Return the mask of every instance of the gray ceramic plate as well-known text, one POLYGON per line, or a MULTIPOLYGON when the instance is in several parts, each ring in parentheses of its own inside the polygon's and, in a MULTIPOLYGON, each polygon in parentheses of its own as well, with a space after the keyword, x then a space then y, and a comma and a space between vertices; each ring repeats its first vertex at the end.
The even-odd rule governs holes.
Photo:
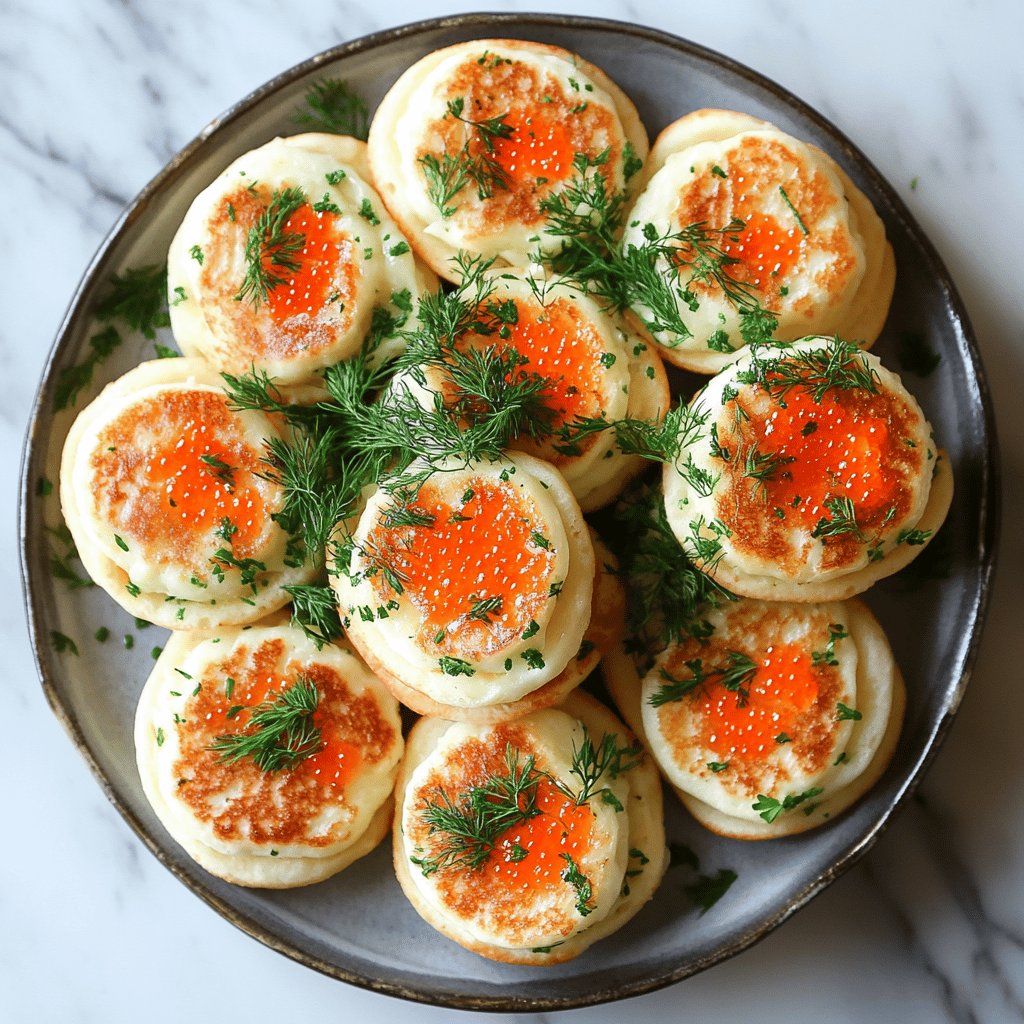
MULTIPOLYGON (((992 413, 978 355, 962 306, 945 269, 897 196, 857 149, 823 118, 777 86, 726 58, 660 32, 618 23, 566 17, 476 15, 427 22, 368 37, 322 54, 273 80, 215 121, 165 168, 129 207, 89 266, 51 353, 29 430, 24 466, 21 521, 26 601, 45 694, 111 800, 150 850, 197 895, 258 940, 334 977, 393 995, 451 1006, 519 1011, 574 1007, 634 995, 680 980, 744 948, 772 930, 862 855, 921 776, 960 701, 976 651, 994 554, 997 491, 992 413), (72 591, 50 573, 49 550, 55 541, 40 525, 55 522, 57 497, 38 494, 39 477, 53 479, 71 414, 52 415, 52 397, 58 372, 82 359, 94 327, 90 308, 115 271, 164 260, 170 239, 192 197, 235 157, 278 134, 298 131, 290 120, 311 81, 323 75, 345 78, 375 106, 399 72, 428 51, 458 41, 487 36, 538 39, 576 50, 608 72, 634 100, 651 134, 690 109, 712 105, 748 111, 822 147, 838 159, 878 208, 895 248, 899 277, 892 315, 876 350, 893 368, 902 333, 919 332, 942 357, 938 369, 924 379, 906 375, 952 459, 958 491, 944 534, 924 556, 932 576, 913 585, 898 578, 873 590, 868 599, 886 627, 908 681, 909 705, 905 731, 891 770, 867 798, 835 824, 809 834, 768 844, 744 844, 704 834, 669 798, 669 836, 693 847, 705 873, 734 869, 739 879, 711 911, 700 917, 684 894, 696 873, 686 866, 671 869, 657 898, 629 925, 569 964, 544 970, 501 966, 476 957, 434 933, 408 906, 392 875, 387 845, 326 884, 291 892, 247 891, 217 881, 195 866, 167 836, 142 795, 134 764, 131 725, 136 699, 150 668, 149 650, 163 641, 156 627, 143 631, 96 589, 72 591), (74 638, 81 656, 57 655, 49 640, 52 629, 74 638), (92 640, 102 624, 113 631, 105 645, 92 640), (134 650, 123 649, 124 634, 135 636, 134 650)), ((152 344, 138 335, 100 367, 79 408, 108 381, 153 354, 152 344)))

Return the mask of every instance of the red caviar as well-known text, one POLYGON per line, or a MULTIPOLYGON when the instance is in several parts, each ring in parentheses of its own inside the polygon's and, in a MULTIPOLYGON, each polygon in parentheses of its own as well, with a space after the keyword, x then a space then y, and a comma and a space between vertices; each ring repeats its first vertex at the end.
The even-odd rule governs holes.
MULTIPOLYGON (((380 524, 371 532, 367 546, 372 558, 383 562, 401 583, 403 594, 420 610, 419 646, 430 654, 481 657, 517 641, 546 604, 553 579, 555 553, 532 503, 510 482, 472 478, 461 500, 451 505, 429 484, 422 487, 414 511, 433 517, 431 525, 388 527, 380 524), (471 614, 482 602, 500 600, 498 607, 482 617, 471 614)), ((383 571, 372 575, 378 598, 384 603, 394 595, 383 571)))
POLYGON ((293 258, 300 268, 292 273, 274 266, 269 254, 263 257, 266 273, 288 279, 270 291, 268 301, 270 314, 274 322, 279 324, 296 315, 315 317, 331 302, 341 304, 350 302, 354 288, 354 269, 345 256, 352 246, 336 226, 337 216, 329 212, 315 212, 307 203, 290 215, 283 228, 283 234, 299 233, 304 237, 304 246, 293 258))
POLYGON ((573 172, 574 149, 568 133, 561 123, 534 109, 506 119, 514 128, 511 138, 494 140, 494 159, 514 183, 528 185, 560 182, 573 172))
MULTIPOLYGON (((205 729, 212 736, 232 735, 246 732, 253 712, 264 702, 272 702, 287 688, 295 683, 295 679, 286 679, 278 675, 270 675, 261 680, 248 680, 245 686, 233 685, 229 698, 226 679, 224 688, 217 688, 210 697, 204 697, 205 690, 199 691, 200 711, 206 723, 205 729)), ((312 716, 314 725, 321 730, 322 747, 318 752, 304 759, 295 770, 314 777, 327 788, 342 788, 358 774, 362 761, 362 754, 359 746, 344 739, 340 734, 338 727, 324 711, 322 702, 312 716)))
POLYGON ((753 210, 753 201, 744 194, 735 205, 735 215, 744 222, 745 228, 736 235, 736 242, 727 237, 722 246, 724 253, 741 262, 728 270, 737 280, 745 280, 763 292, 770 279, 784 279, 802 256, 804 234, 795 220, 784 228, 775 217, 753 210))
POLYGON ((599 332, 570 301, 559 297, 540 310, 525 303, 517 303, 518 322, 510 326, 508 339, 502 339, 528 360, 521 369, 543 376, 549 383, 549 390, 545 398, 546 404, 557 413, 557 423, 571 422, 575 417, 595 417, 600 415, 604 404, 600 368, 602 356, 607 359, 599 332))
POLYGON ((496 840, 496 848, 481 872, 479 880, 485 891, 490 888, 500 894, 516 890, 526 893, 561 891, 567 884, 562 876, 568 867, 568 861, 561 855, 568 854, 578 864, 590 847, 594 816, 587 803, 578 804, 548 780, 542 778, 535 789, 535 805, 541 813, 508 829, 496 840))
POLYGON ((788 516, 793 509, 807 527, 813 528, 823 518, 830 518, 824 502, 831 497, 848 498, 853 502, 859 527, 878 525, 898 499, 901 491, 901 473, 889 464, 890 432, 889 419, 853 392, 832 389, 817 404, 807 392, 795 388, 786 395, 785 406, 775 402, 767 416, 755 421, 755 430, 760 436, 759 453, 772 453, 791 462, 780 463, 765 483, 769 507, 782 508, 788 516))
MULTIPOLYGON (((237 445, 225 445, 208 425, 203 409, 204 402, 213 401, 223 408, 224 402, 222 396, 207 396, 200 392, 188 396, 195 409, 195 417, 187 420, 179 435, 148 451, 145 470, 149 481, 161 487, 162 493, 153 510, 153 516, 162 520, 158 533, 165 536, 183 524, 196 534, 217 528, 226 517, 237 530, 226 544, 238 558, 247 556, 262 532, 265 519, 264 503, 258 490, 251 485, 251 473, 238 465, 237 445)), ((224 420, 224 414, 220 407, 212 420, 224 420)))
POLYGON ((776 737, 795 734, 800 717, 811 708, 818 696, 817 674, 810 658, 802 648, 793 644, 770 645, 757 662, 757 668, 752 678, 739 692, 728 689, 713 679, 705 683, 705 694, 699 701, 698 706, 702 721, 702 745, 725 759, 733 757, 749 761, 759 761, 769 756, 779 745, 776 737))

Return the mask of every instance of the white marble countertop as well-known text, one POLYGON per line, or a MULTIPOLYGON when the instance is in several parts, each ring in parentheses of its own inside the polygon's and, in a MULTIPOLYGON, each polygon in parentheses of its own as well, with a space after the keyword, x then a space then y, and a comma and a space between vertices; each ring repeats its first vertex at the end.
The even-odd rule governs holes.
MULTIPOLYGON (((685 1021, 844 1022, 1024 1021, 1024 788, 1015 780, 1022 734, 1018 637, 1022 592, 1022 542, 1014 521, 1024 513, 1020 380, 1024 379, 1024 303, 1021 299, 1019 230, 1024 214, 1024 7, 1016 0, 866 0, 858 5, 741 0, 722 5, 626 0, 563 0, 561 4, 506 3, 502 10, 544 9, 622 19, 660 28, 723 52, 791 89, 850 136, 893 184, 945 259, 973 320, 995 400, 1003 452, 1004 512, 1001 563, 980 661, 955 727, 918 793, 863 861, 766 940, 732 960, 677 986, 632 1001, 564 1014, 589 1020, 685 1021)), ((0 219, 4 272, 0 277, 0 365, 13 390, 0 410, 0 487, 15 495, 24 426, 46 354, 82 270, 124 205, 205 123, 263 81, 317 52, 365 33, 433 15, 479 9, 468 2, 394 0, 383 8, 337 0, 285 5, 272 0, 161 3, 156 0, 2 0, 0 9, 0 171, 8 212, 0 219)), ((0 643, 10 661, 3 746, 8 771, 0 857, 0 1020, 12 1022, 368 1019, 408 1023, 450 1020, 456 1013, 375 995, 320 976, 245 937, 192 895, 151 857, 111 806, 45 703, 28 643, 17 573, 13 499, 2 549, 12 585, 4 599, 0 643)))

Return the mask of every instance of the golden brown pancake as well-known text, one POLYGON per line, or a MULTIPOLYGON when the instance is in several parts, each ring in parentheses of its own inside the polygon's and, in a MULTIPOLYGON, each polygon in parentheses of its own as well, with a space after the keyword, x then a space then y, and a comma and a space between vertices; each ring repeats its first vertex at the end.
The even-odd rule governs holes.
POLYGON ((261 412, 232 410, 219 376, 200 360, 181 358, 145 362, 109 385, 76 419, 66 439, 61 468, 61 504, 83 564, 92 578, 131 614, 173 629, 203 629, 254 621, 290 601, 284 585, 309 582, 319 570, 271 517, 283 507, 281 486, 263 478, 264 439, 282 436, 273 421, 261 412))
POLYGON ((171 244, 168 257, 168 280, 171 321, 176 340, 186 354, 204 358, 220 370, 238 375, 257 367, 285 386, 315 381, 325 367, 356 354, 369 331, 375 307, 384 307, 397 317, 412 311, 423 290, 437 288, 435 276, 417 263, 406 240, 370 184, 365 144, 353 138, 326 134, 305 134, 274 140, 238 158, 195 198, 171 244), (262 287, 253 276, 253 266, 263 266, 262 287))
POLYGON ((525 266, 536 248, 558 248, 558 241, 544 234, 548 216, 539 207, 544 198, 560 193, 581 172, 578 161, 591 162, 585 173, 602 173, 613 190, 632 190, 647 150, 646 134, 632 103, 604 73, 583 59, 557 47, 519 40, 473 40, 431 53, 406 70, 383 99, 372 121, 369 138, 369 158, 375 186, 420 256, 443 278, 457 280, 452 258, 459 251, 497 260, 500 265, 525 266))
POLYGON ((947 457, 936 448, 931 429, 916 401, 876 357, 838 340, 818 337, 785 344, 755 346, 709 382, 690 404, 693 430, 674 464, 666 465, 664 483, 666 514, 676 536, 697 565, 733 593, 769 600, 802 601, 840 600, 861 592, 877 580, 905 566, 933 538, 948 511, 953 486, 947 457))
MULTIPOLYGON (((731 297, 720 283, 692 277, 702 269, 701 251, 693 244, 679 242, 680 280, 692 295, 677 296, 678 311, 691 333, 690 337, 651 327, 668 360, 696 372, 713 373, 731 362, 748 341, 740 315, 741 308, 757 304, 777 317, 776 339, 792 340, 813 334, 838 334, 869 348, 882 329, 894 288, 895 262, 881 221, 863 194, 828 154, 781 131, 769 123, 731 110, 699 110, 680 119, 664 130, 651 150, 644 190, 628 216, 623 245, 644 246, 646 231, 663 237, 697 224, 705 230, 704 250, 724 257, 722 272, 730 281, 731 297)), ((653 324, 651 310, 642 304, 633 308, 640 322, 653 324)), ((662 257, 663 272, 671 269, 662 257)))
POLYGON ((172 635, 141 695, 134 734, 143 789, 165 827, 197 862, 214 874, 236 884, 272 888, 293 887, 323 880, 372 850, 386 833, 391 815, 391 793, 403 745, 397 703, 350 650, 330 644, 319 651, 300 631, 285 625, 260 625, 250 628, 172 635), (309 699, 289 721, 296 731, 291 739, 265 715, 279 710, 300 691, 309 699), (270 740, 254 748, 244 743, 263 733, 270 740), (293 758, 274 753, 275 746, 300 752, 293 758))
POLYGON ((561 709, 540 711, 510 723, 486 726, 422 719, 412 731, 396 788, 394 855, 397 878, 416 910, 435 928, 472 951, 501 962, 544 965, 565 962, 627 922, 653 894, 667 865, 660 787, 655 768, 622 724, 593 698, 577 692, 561 709), (482 802, 512 804, 537 813, 511 814, 510 824, 474 834, 478 839, 461 845, 446 825, 482 802), (589 738, 591 752, 608 750, 616 767, 594 778, 587 796, 573 767, 589 738))
POLYGON ((421 713, 437 713, 450 707, 452 715, 490 720, 498 713, 523 711, 516 703, 527 697, 554 703, 582 679, 589 661, 579 657, 590 618, 595 576, 594 547, 578 506, 556 469, 528 455, 511 454, 496 461, 466 465, 453 459, 428 478, 407 506, 383 489, 370 497, 342 557, 332 563, 333 582, 347 635, 384 682, 396 680, 399 699, 421 713), (557 678, 556 686, 540 690, 557 678))
POLYGON ((858 601, 823 604, 795 604, 741 600, 703 613, 707 634, 669 645, 642 676, 633 657, 620 648, 607 657, 602 668, 608 687, 625 718, 639 730, 665 776, 690 812, 709 829, 735 838, 758 839, 794 834, 826 823, 861 797, 881 776, 892 757, 902 727, 905 688, 882 629, 866 607, 858 601))

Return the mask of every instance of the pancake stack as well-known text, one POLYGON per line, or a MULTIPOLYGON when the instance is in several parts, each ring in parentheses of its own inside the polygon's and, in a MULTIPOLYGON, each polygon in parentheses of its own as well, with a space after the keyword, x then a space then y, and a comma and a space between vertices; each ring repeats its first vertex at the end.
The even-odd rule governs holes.
POLYGON ((170 835, 206 870, 239 886, 286 887, 320 882, 373 850, 391 830, 394 873, 415 910, 443 934, 478 954, 509 964, 559 964, 626 924, 653 895, 668 865, 659 770, 700 824, 735 839, 767 839, 827 823, 879 780, 897 746, 906 692, 882 629, 857 594, 908 563, 936 533, 949 507, 952 475, 923 412, 896 376, 865 350, 882 331, 894 285, 894 259, 878 214, 830 156, 763 121, 723 109, 690 112, 662 132, 651 151, 635 105, 600 69, 565 49, 519 40, 474 40, 426 55, 398 77, 371 120, 368 140, 318 133, 275 139, 238 158, 195 198, 169 248, 168 287, 172 331, 186 358, 144 363, 107 387, 73 424, 64 453, 60 499, 86 569, 130 613, 174 630, 139 698, 135 739, 143 789, 170 835), (662 359, 712 378, 676 408, 662 359), (624 722, 580 687, 599 665, 624 722))

